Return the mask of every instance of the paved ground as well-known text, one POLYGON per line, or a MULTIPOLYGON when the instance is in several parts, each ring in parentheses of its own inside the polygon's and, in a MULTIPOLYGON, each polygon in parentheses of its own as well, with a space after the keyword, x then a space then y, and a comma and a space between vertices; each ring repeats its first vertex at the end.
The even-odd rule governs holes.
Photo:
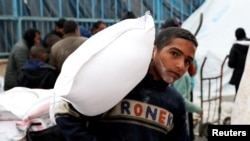
POLYGON ((208 139, 206 137, 202 136, 203 137, 197 136, 196 136, 194 141, 208 141, 208 139))

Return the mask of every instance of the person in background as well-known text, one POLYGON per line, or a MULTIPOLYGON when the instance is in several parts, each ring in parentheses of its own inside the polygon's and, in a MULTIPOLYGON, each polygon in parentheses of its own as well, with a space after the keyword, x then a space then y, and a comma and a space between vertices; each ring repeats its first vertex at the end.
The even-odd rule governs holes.
POLYGON ((164 23, 162 24, 161 29, 162 30, 167 28, 168 27, 181 27, 182 24, 179 18, 175 17, 173 18, 166 19, 164 23))
POLYGON ((192 114, 195 113, 202 117, 203 113, 203 111, 200 106, 197 105, 193 103, 190 99, 191 99, 191 95, 192 87, 191 78, 189 72, 187 71, 181 78, 177 80, 173 83, 173 87, 175 87, 180 94, 184 97, 186 110, 187 112, 187 120, 188 130, 190 141, 195 139, 194 138, 193 127, 193 118, 189 116, 190 113, 192 117, 192 114), (188 120, 191 119, 192 119, 192 120, 188 120))
POLYGON ((103 21, 99 20, 97 22, 93 23, 91 30, 91 34, 93 35, 106 28, 106 25, 103 21))
POLYGON ((59 20, 55 22, 55 28, 49 33, 47 34, 54 34, 61 38, 62 38, 64 34, 63 28, 64 22, 67 20, 63 18, 60 18, 59 20))
POLYGON ((51 48, 55 43, 61 39, 61 38, 54 34, 48 34, 44 37, 43 44, 42 42, 43 47, 48 51, 45 52, 50 53, 51 52, 51 48))
POLYGON ((192 64, 191 64, 188 70, 189 74, 191 78, 191 93, 193 93, 193 91, 195 84, 195 76, 197 72, 198 66, 197 60, 195 58, 192 64))
POLYGON ((228 66, 233 69, 233 73, 229 82, 229 84, 235 85, 236 95, 238 90, 242 75, 244 71, 246 58, 248 50, 249 50, 250 40, 247 38, 246 33, 244 29, 240 27, 241 28, 237 28, 235 31, 236 42, 232 45, 229 55, 228 66))
POLYGON ((135 14, 131 11, 128 11, 124 13, 121 18, 120 21, 127 19, 132 19, 136 18, 135 14))
POLYGON ((40 31, 32 28, 25 31, 25 32, 22 39, 15 44, 10 53, 8 59, 7 68, 6 66, 6 71, 4 79, 4 89, 5 91, 17 86, 17 79, 21 71, 21 70, 25 63, 29 58, 30 52, 30 48, 34 45, 40 44, 40 31))
POLYGON ((55 68, 55 67, 52 66, 46 63, 47 55, 46 51, 48 51, 41 45, 36 45, 32 47, 30 53, 30 59, 26 61, 18 77, 17 82, 17 86, 25 87, 29 88, 33 88, 50 89, 54 88, 54 85, 58 76, 58 74, 55 68))
MULTIPOLYGON (((197 110, 193 111, 187 110, 189 112, 188 115, 189 131, 190 135, 190 139, 193 140, 195 139, 195 135, 193 130, 194 128, 194 126, 193 121, 194 123, 193 113, 195 113, 199 115, 197 118, 202 118, 203 116, 203 109, 201 109, 200 105, 199 107, 196 107, 197 105, 195 107, 197 108, 192 108, 197 110)), ((195 85, 195 77, 197 73, 198 65, 196 58, 194 58, 193 62, 189 67, 188 72, 190 76, 191 84, 191 88, 190 97, 189 99, 192 103, 193 101, 193 92, 195 85)))
POLYGON ((80 25, 79 28, 81 37, 82 36, 88 38, 92 36, 91 32, 84 27, 85 26, 80 25))
POLYGON ((80 113, 68 101, 61 100, 55 108, 55 119, 58 127, 68 141, 78 141, 82 140, 89 141, 185 141, 187 137, 186 120, 186 113, 184 99, 176 90, 175 88, 169 85, 178 79, 187 71, 190 64, 193 60, 196 49, 198 45, 196 38, 187 30, 175 27, 169 27, 158 34, 155 40, 151 61, 149 65, 148 72, 141 82, 122 99, 118 104, 108 111, 102 114, 95 116, 87 116, 80 113), (134 111, 134 106, 138 106, 139 111, 134 111))
POLYGON ((55 43, 61 39, 61 38, 54 34, 47 34, 44 38, 43 43, 42 41, 42 45, 46 50, 46 55, 47 53, 46 57, 47 57, 45 61, 47 63, 49 63, 50 56, 51 48, 55 43))
POLYGON ((50 56, 49 63, 56 68, 56 69, 60 74, 62 66, 67 57, 73 52, 84 42, 89 38, 81 37, 78 25, 74 20, 69 20, 65 22, 64 25, 63 29, 65 34, 62 39, 54 44, 51 48, 51 52, 50 56))

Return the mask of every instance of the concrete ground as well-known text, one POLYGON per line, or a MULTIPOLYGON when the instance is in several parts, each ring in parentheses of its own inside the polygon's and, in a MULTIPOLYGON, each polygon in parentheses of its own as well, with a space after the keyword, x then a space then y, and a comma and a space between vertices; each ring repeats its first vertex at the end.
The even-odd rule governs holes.
POLYGON ((200 138, 200 136, 196 136, 194 141, 208 141, 208 140, 205 136, 201 136, 200 138))

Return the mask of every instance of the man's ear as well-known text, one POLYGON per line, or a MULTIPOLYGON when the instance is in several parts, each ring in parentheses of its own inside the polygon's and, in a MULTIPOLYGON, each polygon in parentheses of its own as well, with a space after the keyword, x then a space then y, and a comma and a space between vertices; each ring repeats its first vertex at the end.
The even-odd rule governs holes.
POLYGON ((47 53, 42 53, 40 57, 40 58, 42 61, 46 61, 47 57, 47 53))
POLYGON ((80 35, 80 29, 78 28, 75 29, 75 34, 78 35, 80 35))
POLYGON ((157 52, 157 47, 155 46, 154 45, 153 50, 151 60, 153 59, 157 52))

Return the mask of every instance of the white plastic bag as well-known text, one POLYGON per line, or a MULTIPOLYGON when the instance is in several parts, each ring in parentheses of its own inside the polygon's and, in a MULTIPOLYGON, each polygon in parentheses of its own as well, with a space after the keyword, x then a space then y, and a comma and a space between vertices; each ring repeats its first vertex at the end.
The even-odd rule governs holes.
POLYGON ((38 117, 44 113, 49 114, 49 106, 50 102, 53 97, 53 89, 32 89, 24 87, 15 87, 11 89, 0 94, 0 113, 1 117, 0 116, 0 121, 3 120, 23 120, 24 118, 28 116, 33 118, 34 117, 38 117), (47 108, 43 106, 47 103, 47 108), (1 114, 8 114, 6 115, 1 115, 1 114))

